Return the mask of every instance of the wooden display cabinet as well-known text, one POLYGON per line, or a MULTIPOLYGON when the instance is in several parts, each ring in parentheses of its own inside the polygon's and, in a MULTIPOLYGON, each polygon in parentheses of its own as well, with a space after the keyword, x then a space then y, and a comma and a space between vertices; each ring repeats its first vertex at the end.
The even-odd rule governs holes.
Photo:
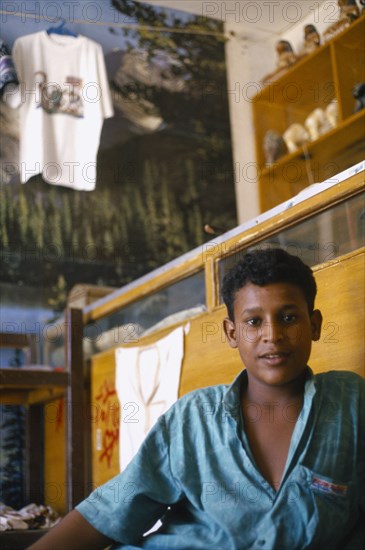
MULTIPOLYGON (((26 407, 26 497, 27 504, 35 501, 39 504, 49 504, 45 496, 44 477, 45 465, 43 427, 46 434, 43 406, 63 396, 67 402, 65 456, 60 458, 65 470, 59 480, 60 484, 65 480, 67 494, 65 511, 70 510, 88 494, 89 473, 87 465, 89 431, 85 425, 84 413, 89 405, 87 397, 87 378, 84 374, 82 348, 82 313, 80 309, 68 308, 66 312, 66 345, 67 353, 65 370, 60 372, 40 367, 0 368, 0 403, 8 405, 22 405, 26 407)), ((0 531, 0 547, 4 549, 20 550, 27 547, 43 534, 45 530, 0 531)), ((0 347, 32 348, 32 337, 26 334, 2 334, 0 336, 0 347)))
POLYGON ((344 31, 292 66, 278 79, 269 83, 253 98, 253 114, 254 118, 260 204, 260 211, 263 212, 287 200, 309 185, 332 177, 364 158, 365 109, 353 114, 355 100, 352 95, 352 89, 356 83, 365 82, 365 16, 363 15, 344 31), (338 126, 321 135, 317 140, 309 142, 295 151, 282 156, 271 165, 267 165, 263 148, 264 136, 269 129, 275 130, 282 135, 292 123, 298 123, 303 125, 306 118, 316 108, 325 108, 335 98, 338 103, 338 126))

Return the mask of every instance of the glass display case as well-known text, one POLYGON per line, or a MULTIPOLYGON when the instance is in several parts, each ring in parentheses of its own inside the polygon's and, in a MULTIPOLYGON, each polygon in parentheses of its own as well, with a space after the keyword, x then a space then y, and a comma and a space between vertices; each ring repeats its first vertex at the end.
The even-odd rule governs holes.
POLYGON ((330 261, 365 246, 365 193, 363 192, 351 198, 347 201, 336 204, 332 207, 311 216, 273 234, 254 245, 236 249, 231 255, 220 259, 218 263, 219 283, 220 287, 225 273, 248 251, 256 248, 261 249, 276 247, 283 248, 288 252, 300 257, 310 267, 330 261))

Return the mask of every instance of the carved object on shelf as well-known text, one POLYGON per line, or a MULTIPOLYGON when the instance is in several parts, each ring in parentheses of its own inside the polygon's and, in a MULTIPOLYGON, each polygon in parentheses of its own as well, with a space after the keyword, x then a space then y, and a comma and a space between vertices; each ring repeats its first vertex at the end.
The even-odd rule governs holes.
POLYGON ((328 129, 332 129, 338 126, 338 103, 337 99, 333 99, 327 106, 325 110, 325 112, 327 123, 329 127, 328 129))
POLYGON ((338 0, 338 5, 340 12, 339 16, 339 20, 331 25, 324 31, 323 36, 325 41, 329 40, 349 26, 350 24, 360 16, 360 11, 357 5, 356 0, 338 0))
POLYGON ((278 78, 287 71, 286 70, 298 61, 300 57, 294 53, 293 49, 290 43, 286 40, 279 40, 276 45, 277 59, 276 68, 273 72, 266 75, 262 78, 261 82, 264 84, 270 83, 269 82, 278 78))
POLYGON ((348 18, 351 22, 358 18, 360 15, 360 11, 357 5, 357 4, 356 0, 338 0, 338 5, 340 9, 340 18, 348 18))
POLYGON ((311 24, 307 24, 304 28, 304 40, 303 53, 308 54, 312 52, 321 45, 321 39, 319 34, 315 26, 311 24))
POLYGON ((280 69, 289 67, 297 61, 297 57, 293 50, 293 49, 289 41, 285 40, 279 40, 276 45, 276 51, 278 56, 277 63, 277 68, 280 69))
POLYGON ((315 108, 306 119, 304 123, 305 127, 308 131, 311 142, 315 140, 323 133, 324 133, 323 129, 326 123, 326 116, 324 110, 320 108, 315 108))
POLYGON ((278 159, 282 156, 286 154, 288 151, 286 144, 281 134, 274 130, 270 129, 266 132, 263 142, 263 147, 266 163, 266 164, 270 165, 274 163, 278 159))
POLYGON ((355 113, 361 110, 365 107, 365 83, 357 83, 353 88, 352 92, 353 96, 355 99, 354 113, 355 113))
POLYGON ((309 134, 305 128, 301 124, 297 123, 294 123, 284 132, 283 137, 289 151, 291 153, 297 150, 301 146, 308 142, 310 138, 309 134))

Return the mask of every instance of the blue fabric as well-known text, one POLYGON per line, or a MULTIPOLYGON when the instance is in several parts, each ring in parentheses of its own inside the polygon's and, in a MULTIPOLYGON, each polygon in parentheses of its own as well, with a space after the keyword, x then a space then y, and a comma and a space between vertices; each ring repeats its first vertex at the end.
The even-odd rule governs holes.
POLYGON ((256 468, 245 434, 240 406, 240 384, 247 384, 247 375, 244 370, 230 386, 220 385, 197 390, 181 398, 158 422, 148 435, 135 458, 125 471, 92 493, 77 509, 95 528, 119 543, 115 548, 234 550, 254 549, 291 550, 308 548, 319 549, 364 549, 365 489, 365 380, 350 372, 330 372, 314 376, 308 368, 303 408, 295 426, 282 482, 276 493, 256 468), (143 532, 150 528, 158 518, 162 518, 162 528, 143 538, 143 532))
POLYGON ((5 86, 10 83, 19 84, 13 60, 9 49, 6 43, 0 38, 0 94, 2 94, 5 86))

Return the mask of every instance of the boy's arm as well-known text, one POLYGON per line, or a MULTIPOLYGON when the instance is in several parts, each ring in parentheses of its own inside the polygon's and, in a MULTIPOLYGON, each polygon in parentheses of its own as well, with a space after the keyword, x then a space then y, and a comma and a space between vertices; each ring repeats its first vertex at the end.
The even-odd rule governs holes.
POLYGON ((97 530, 76 510, 72 510, 64 519, 36 542, 27 549, 30 550, 86 550, 102 550, 108 546, 113 542, 108 538, 97 530))

